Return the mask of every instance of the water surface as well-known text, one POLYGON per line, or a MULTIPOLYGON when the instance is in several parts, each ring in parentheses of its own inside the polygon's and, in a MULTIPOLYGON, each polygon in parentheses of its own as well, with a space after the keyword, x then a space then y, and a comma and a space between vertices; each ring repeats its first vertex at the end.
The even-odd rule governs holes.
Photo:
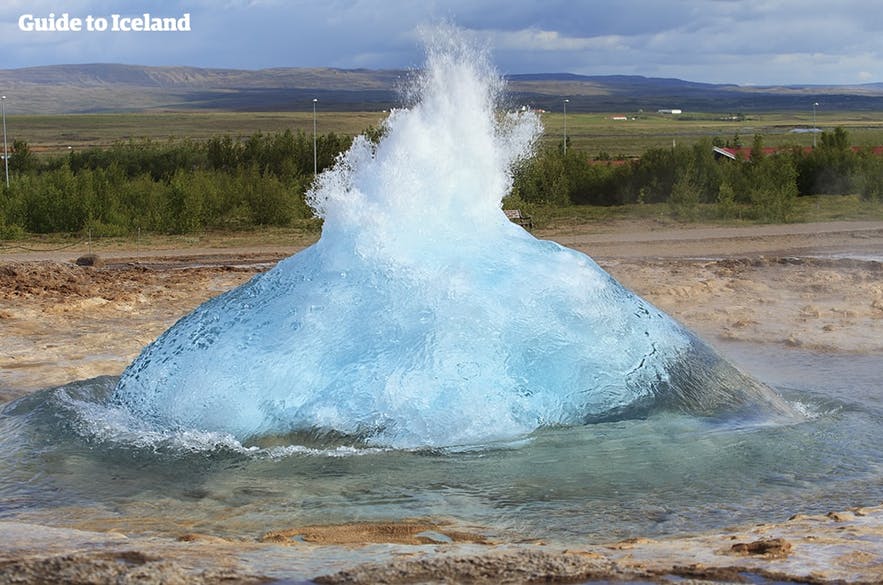
POLYGON ((310 524, 431 517, 474 527, 493 538, 513 542, 542 538, 556 543, 576 539, 603 542, 625 537, 685 534, 742 523, 784 520, 795 512, 813 513, 879 503, 883 497, 883 401, 878 356, 826 355, 747 344, 725 344, 725 355, 779 391, 808 417, 796 424, 771 424, 660 413, 646 418, 540 430, 516 441, 455 449, 410 450, 339 446, 327 440, 323 446, 285 443, 298 437, 279 437, 276 444, 243 445, 227 435, 189 432, 162 434, 136 428, 106 402, 116 380, 105 377, 41 391, 4 406, 0 420, 0 518, 68 526, 178 536, 184 531, 252 538, 274 529, 310 524))

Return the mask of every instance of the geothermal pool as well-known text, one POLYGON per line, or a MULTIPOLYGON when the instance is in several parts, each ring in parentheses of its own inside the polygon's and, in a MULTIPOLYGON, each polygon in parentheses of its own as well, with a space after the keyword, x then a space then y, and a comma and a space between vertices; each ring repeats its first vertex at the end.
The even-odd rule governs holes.
POLYGON ((740 425, 669 414, 565 428, 543 429, 520 440, 465 449, 393 449, 340 447, 246 446, 208 434, 186 433, 166 437, 136 434, 100 417, 116 379, 101 378, 41 391, 5 406, 0 417, 0 518, 62 526, 176 536, 188 532, 257 539, 267 531, 311 524, 414 518, 450 519, 499 541, 604 542, 627 537, 683 534, 749 522, 780 521, 792 513, 825 512, 878 501, 883 491, 883 413, 878 356, 826 355, 747 344, 726 344, 725 355, 763 380, 771 383, 808 416, 800 423, 784 425, 740 425))
POLYGON ((380 145, 361 140, 318 180, 309 200, 325 221, 321 241, 241 287, 203 305, 151 344, 120 378, 99 378, 43 390, 4 406, 0 418, 0 518, 62 526, 177 536, 186 531, 253 539, 271 530, 303 525, 415 518, 447 519, 499 541, 608 541, 623 537, 680 534, 749 521, 782 520, 782 514, 840 509, 879 501, 883 476, 883 426, 878 357, 817 355, 752 346, 727 346, 727 361, 672 319, 618 284, 587 256, 535 238, 506 220, 500 208, 515 166, 529 154, 540 124, 532 114, 499 115, 497 83, 482 56, 452 42, 440 42, 417 86, 415 105, 392 116, 380 145))

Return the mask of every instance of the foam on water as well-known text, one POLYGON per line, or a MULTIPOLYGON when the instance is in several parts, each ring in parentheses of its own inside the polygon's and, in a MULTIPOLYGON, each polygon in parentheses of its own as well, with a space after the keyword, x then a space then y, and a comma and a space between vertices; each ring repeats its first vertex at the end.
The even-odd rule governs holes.
POLYGON ((513 166, 529 155, 542 126, 534 113, 498 114, 497 103, 503 86, 485 52, 466 45, 454 35, 439 34, 430 42, 427 65, 416 81, 414 106, 391 113, 379 145, 359 137, 330 171, 321 174, 307 199, 325 222, 319 242, 244 285, 204 304, 161 336, 124 372, 112 401, 151 429, 226 433, 241 442, 268 435, 307 434, 314 438, 349 436, 357 444, 403 447, 466 445, 520 437, 544 426, 573 425, 665 408, 714 416, 725 411, 790 411, 774 393, 737 372, 676 322, 617 283, 587 256, 533 236, 505 219, 500 203, 511 187, 513 166))

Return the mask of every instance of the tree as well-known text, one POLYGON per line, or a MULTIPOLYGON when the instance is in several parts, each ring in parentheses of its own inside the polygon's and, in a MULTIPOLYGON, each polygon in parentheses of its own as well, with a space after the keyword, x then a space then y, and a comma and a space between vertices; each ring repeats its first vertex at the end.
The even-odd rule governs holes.
POLYGON ((206 143, 206 149, 209 168, 217 170, 231 171, 237 168, 241 163, 241 155, 242 149, 240 144, 236 142, 228 135, 220 137, 212 137, 206 143))
POLYGON ((877 201, 883 201, 883 160, 868 149, 859 153, 856 173, 855 184, 856 189, 862 198, 866 200, 877 201))
POLYGON ((669 205, 672 211, 675 216, 689 221, 693 221, 697 218, 698 205, 700 200, 701 188, 696 179, 696 168, 691 164, 679 170, 677 178, 672 188, 671 194, 669 198, 669 205))
POLYGON ((732 185, 728 180, 723 180, 720 185, 717 200, 717 213, 720 218, 731 219, 737 217, 738 213, 738 207, 736 203, 736 194, 732 185))
POLYGON ((34 170, 37 166, 37 160, 26 141, 19 139, 14 139, 12 145, 9 161, 9 171, 12 173, 25 173, 34 170))
MULTIPOLYGON (((655 148, 645 151, 641 158, 631 165, 630 175, 626 181, 626 202, 637 202, 639 193, 643 193, 643 202, 648 203, 656 203, 668 201, 677 177, 675 172, 679 165, 676 161, 680 158, 678 154, 684 151, 683 147, 678 147, 674 149, 655 148)), ((684 156, 685 163, 689 156, 684 156)))
POLYGON ((754 214, 758 219, 768 222, 787 222, 793 218, 794 204, 798 193, 797 188, 797 172, 792 159, 786 156, 771 156, 763 158, 758 162, 751 161, 749 168, 750 180, 749 196, 754 214))
POLYGON ((758 164, 764 159, 765 155, 763 147, 763 137, 759 134, 755 134, 752 142, 752 146, 750 152, 750 161, 753 163, 758 164))
POLYGON ((513 189, 513 194, 520 199, 528 203, 562 206, 569 204, 569 185, 565 171, 564 159, 560 152, 547 150, 525 163, 516 171, 513 189))
POLYGON ((838 126, 831 132, 823 132, 820 138, 821 148, 833 151, 847 151, 849 148, 848 132, 843 128, 838 126))
POLYGON ((717 160, 715 159, 712 142, 707 139, 702 139, 692 147, 692 160, 687 164, 691 168, 693 184, 698 191, 699 202, 708 203, 715 203, 720 188, 722 172, 717 160))

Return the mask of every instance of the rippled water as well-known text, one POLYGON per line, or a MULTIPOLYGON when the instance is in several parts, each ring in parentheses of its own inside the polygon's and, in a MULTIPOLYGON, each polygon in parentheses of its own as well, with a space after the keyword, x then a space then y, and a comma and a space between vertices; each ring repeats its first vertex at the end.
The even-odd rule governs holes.
POLYGON ((36 393, 4 406, 0 420, 0 518, 70 526, 175 535, 186 531, 256 537, 268 530, 308 524, 423 517, 450 518, 507 541, 538 538, 554 541, 576 538, 603 541, 628 536, 678 534, 750 521, 781 520, 795 512, 817 512, 879 503, 883 497, 883 395, 878 356, 833 356, 747 345, 727 345, 724 353, 755 375, 778 388, 790 402, 807 413, 806 421, 788 425, 762 425, 659 413, 648 418, 542 430, 519 441, 457 450, 391 450, 327 445, 323 447, 285 446, 288 437, 277 438, 279 445, 245 446, 224 435, 185 433, 160 435, 121 424, 119 413, 105 402, 116 380, 102 377, 36 393))

